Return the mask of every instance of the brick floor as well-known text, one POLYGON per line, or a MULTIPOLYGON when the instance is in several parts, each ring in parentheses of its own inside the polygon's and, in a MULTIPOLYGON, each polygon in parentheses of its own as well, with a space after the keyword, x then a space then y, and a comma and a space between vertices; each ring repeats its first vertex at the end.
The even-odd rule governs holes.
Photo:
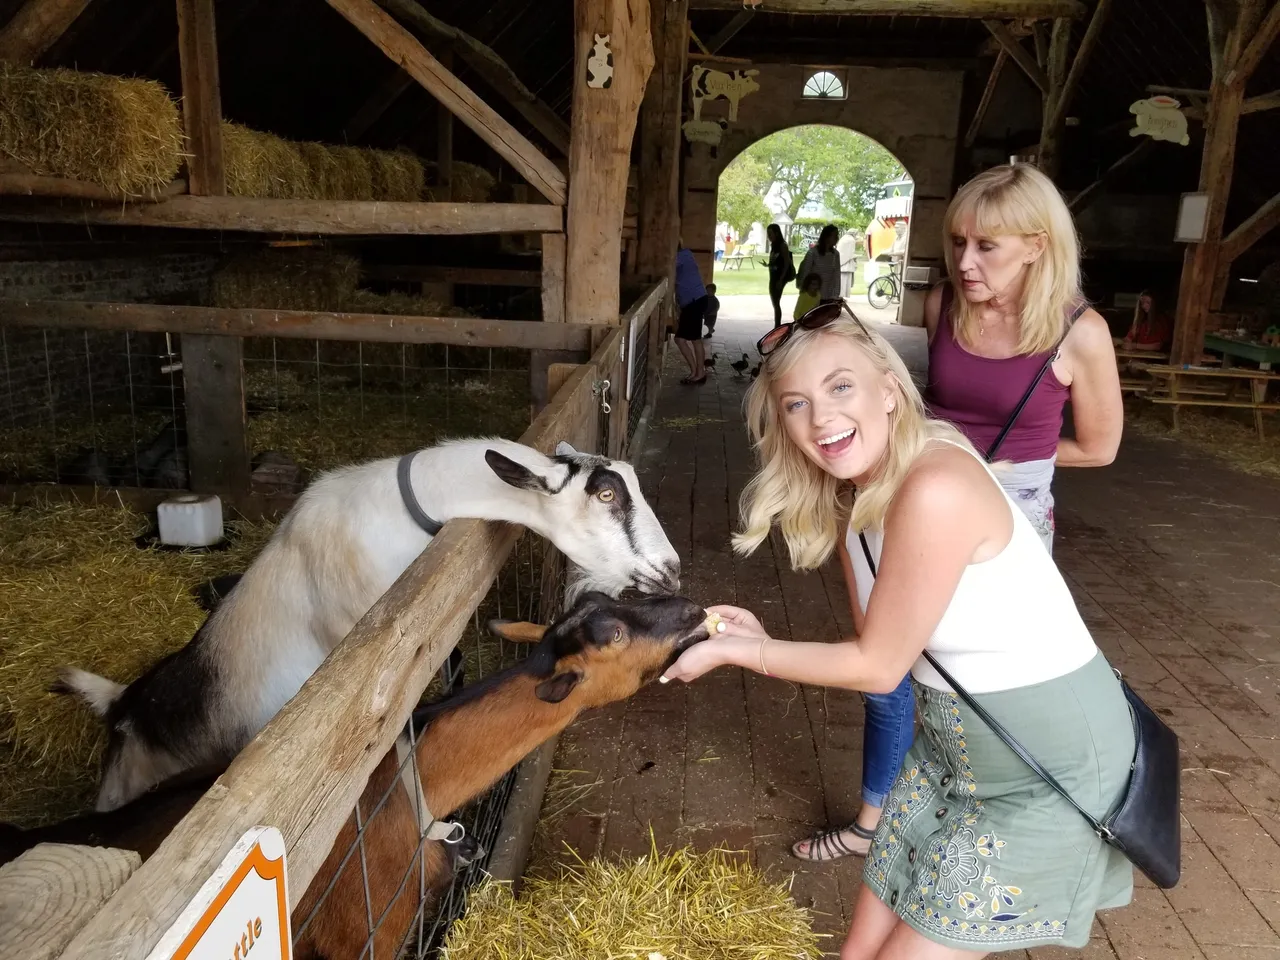
MULTIPOLYGON (((1280 960, 1280 509, 1280 485, 1203 460, 1176 443, 1127 436, 1115 465, 1102 470, 1061 471, 1057 484, 1059 529, 1054 554, 1101 649, 1178 732, 1183 749, 1184 873, 1178 889, 1162 892, 1139 876, 1133 905, 1101 916, 1084 957, 1092 959, 1184 958, 1280 960)), ((643 852, 651 844, 727 845, 750 852, 757 864, 779 879, 793 873, 795 899, 816 911, 815 925, 837 950, 860 885, 861 860, 809 866, 790 857, 787 847, 815 826, 851 817, 858 804, 863 711, 856 693, 805 687, 724 668, 688 687, 652 685, 626 703, 584 719, 562 735, 556 767, 597 785, 540 837, 535 858, 552 856, 567 843, 586 855, 643 852)), ((746 384, 727 367, 764 331, 759 324, 722 316, 713 347, 721 356, 710 382, 701 388, 679 386, 679 357, 671 350, 664 390, 644 447, 633 456, 655 508, 684 561, 683 593, 704 602, 734 602, 754 610, 778 637, 834 638, 852 629, 839 568, 799 575, 766 547, 744 560, 728 549, 741 489, 751 473, 751 457, 739 410, 746 384)), ((914 371, 924 364, 922 330, 885 327, 914 371)), ((1081 955, 1061 950, 1038 950, 1036 960, 1081 955)))

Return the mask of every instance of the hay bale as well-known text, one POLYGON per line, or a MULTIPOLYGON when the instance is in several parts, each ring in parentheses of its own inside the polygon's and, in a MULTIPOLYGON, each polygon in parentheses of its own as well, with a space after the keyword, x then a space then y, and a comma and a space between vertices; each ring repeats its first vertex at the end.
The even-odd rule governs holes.
POLYGON ((73 664, 121 682, 132 681, 162 656, 186 644, 206 617, 188 590, 208 578, 246 569, 272 532, 272 526, 229 521, 232 540, 228 550, 205 552, 179 552, 137 548, 134 539, 148 530, 149 518, 125 507, 47 502, 0 510, 0 687, 0 820, 32 825, 76 812, 96 784, 96 761, 103 737, 102 722, 71 698, 46 693, 60 665, 73 664))
POLYGON ((343 171, 336 157, 331 149, 323 144, 312 142, 298 142, 296 146, 309 171, 308 178, 315 195, 312 199, 331 200, 345 199, 342 194, 343 184, 343 171))
POLYGON ((446 960, 501 957, 505 960, 539 960, 552 956, 564 960, 646 960, 696 957, 702 960, 806 960, 820 958, 819 935, 813 932, 808 911, 794 904, 786 884, 771 884, 744 858, 721 849, 698 854, 687 848, 660 855, 655 848, 639 859, 582 861, 562 866, 559 877, 526 879, 518 901, 507 884, 488 880, 468 897, 466 913, 453 924, 441 954, 446 960))
POLYGON ((335 181, 337 196, 333 199, 369 201, 374 199, 373 174, 370 162, 369 151, 360 148, 347 146, 325 147, 331 154, 336 165, 337 172, 335 181))
POLYGON ((93 183, 126 197, 153 195, 175 178, 181 162, 184 139, 179 110, 163 86, 154 81, 61 69, 39 69, 0 63, 0 158, 12 159, 38 175, 62 177, 93 183))
POLYGON ((304 199, 313 197, 315 190, 310 169, 295 143, 273 135, 232 123, 223 123, 224 166, 228 193, 234 196, 285 199, 304 199))
POLYGON ((211 279, 211 303, 215 307, 329 311, 343 311, 356 293, 360 267, 356 258, 320 248, 267 248, 229 256, 216 269, 211 279))
POLYGON ((422 199, 425 179, 424 166, 418 158, 405 151, 368 150, 371 171, 374 199, 382 201, 413 202, 422 199))
MULTIPOLYGON (((448 201, 460 203, 474 203, 489 202, 492 198, 497 179, 490 171, 477 165, 456 160, 451 166, 451 187, 448 201)), ((438 188, 428 188, 425 192, 427 199, 436 200, 445 200, 438 188)))

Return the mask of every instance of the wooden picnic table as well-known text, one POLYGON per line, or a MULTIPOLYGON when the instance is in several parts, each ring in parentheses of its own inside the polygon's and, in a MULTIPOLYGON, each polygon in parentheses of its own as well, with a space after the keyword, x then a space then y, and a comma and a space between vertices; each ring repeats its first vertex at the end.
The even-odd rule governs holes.
POLYGON ((1224 368, 1233 366, 1232 360, 1238 358, 1258 363, 1260 370, 1270 370, 1273 363, 1280 363, 1280 346, 1274 346, 1243 338, 1217 333, 1206 333, 1204 343, 1205 349, 1213 350, 1222 354, 1224 368))
POLYGON ((1263 412, 1280 410, 1280 403, 1267 401, 1266 392, 1271 383, 1280 379, 1280 373, 1266 370, 1229 367, 1225 369, 1201 366, 1143 365, 1146 373, 1152 377, 1167 381, 1167 395, 1155 395, 1155 389, 1148 392, 1147 398, 1154 403, 1173 406, 1173 424, 1175 431, 1179 428, 1178 416, 1181 406, 1199 406, 1252 409, 1259 439, 1264 440, 1263 412), (1249 399, 1236 400, 1236 389, 1246 383, 1249 389, 1249 399))

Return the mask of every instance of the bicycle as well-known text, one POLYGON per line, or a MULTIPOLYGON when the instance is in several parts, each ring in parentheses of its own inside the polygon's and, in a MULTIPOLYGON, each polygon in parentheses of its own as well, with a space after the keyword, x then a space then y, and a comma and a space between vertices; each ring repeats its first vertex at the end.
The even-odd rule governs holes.
POLYGON ((892 303, 901 303, 901 284, 897 274, 897 265, 895 264, 890 273, 877 278, 869 285, 867 294, 869 304, 876 309, 884 309, 892 303))

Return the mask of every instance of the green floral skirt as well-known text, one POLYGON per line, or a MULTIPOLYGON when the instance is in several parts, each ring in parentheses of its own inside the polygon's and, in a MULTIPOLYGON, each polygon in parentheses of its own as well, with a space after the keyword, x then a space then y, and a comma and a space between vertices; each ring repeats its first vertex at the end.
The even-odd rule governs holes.
MULTIPOLYGON (((889 795, 864 870, 864 883, 905 922, 930 940, 967 950, 1025 949, 1039 945, 1085 946, 1096 910, 1128 904, 1132 895, 1133 871, 1128 859, 1099 839, 1085 821, 955 696, 915 683, 921 730, 889 795)), ((1118 680, 1102 654, 1069 675, 1029 687, 975 696, 1088 811, 1101 818, 1115 806, 1126 786, 1135 749, 1131 715, 1118 680)))

